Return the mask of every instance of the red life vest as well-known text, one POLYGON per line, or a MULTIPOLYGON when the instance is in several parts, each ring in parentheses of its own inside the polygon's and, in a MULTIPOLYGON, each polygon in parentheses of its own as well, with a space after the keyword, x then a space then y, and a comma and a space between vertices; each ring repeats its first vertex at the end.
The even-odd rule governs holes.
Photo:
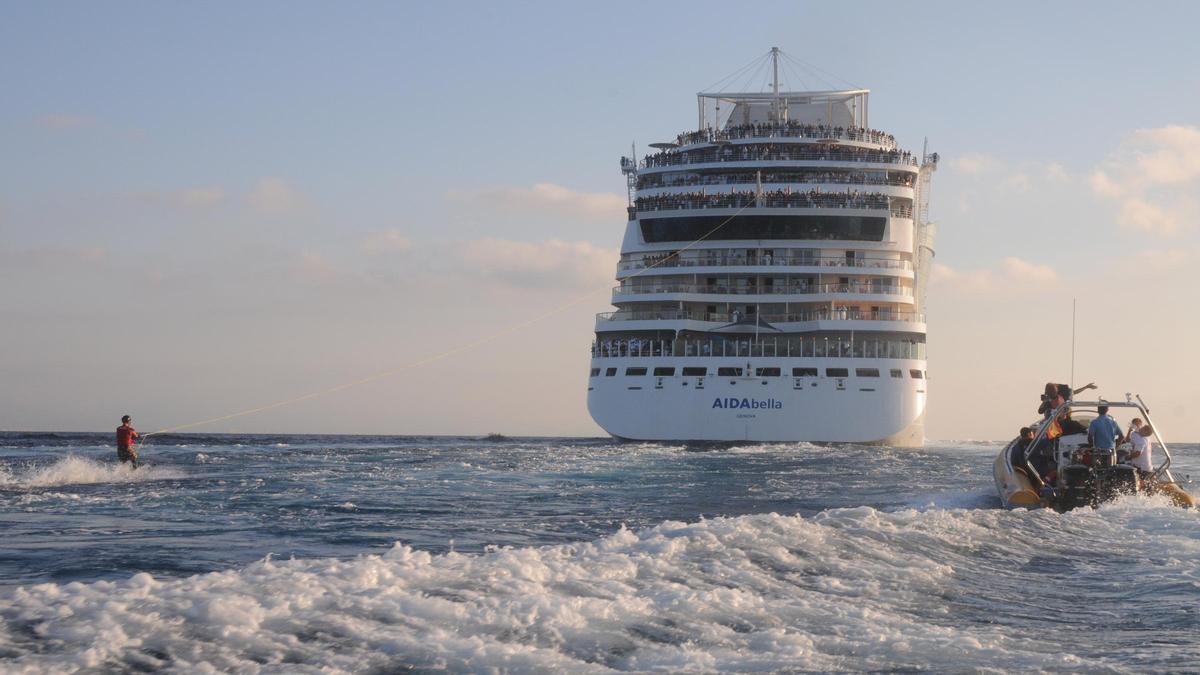
POLYGON ((133 440, 137 438, 138 434, 132 426, 127 425, 123 425, 116 430, 117 444, 118 448, 123 449, 128 449, 133 444, 133 440))

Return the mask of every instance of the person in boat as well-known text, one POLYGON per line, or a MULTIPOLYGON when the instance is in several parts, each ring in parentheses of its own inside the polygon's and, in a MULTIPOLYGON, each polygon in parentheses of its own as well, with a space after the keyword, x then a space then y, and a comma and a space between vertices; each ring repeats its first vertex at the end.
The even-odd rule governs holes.
POLYGON ((1087 432, 1087 428, 1080 422, 1074 419, 1071 410, 1067 408, 1057 419, 1057 423, 1059 431, 1054 437, 1067 435, 1084 434, 1087 432))
POLYGON ((1124 437, 1117 422, 1108 414, 1109 408, 1106 404, 1097 407, 1098 416, 1089 424, 1087 431, 1089 445, 1098 451, 1109 453, 1115 452, 1117 445, 1123 441, 1124 437))
POLYGON ((1132 422, 1132 428, 1128 435, 1131 446, 1131 451, 1128 463, 1135 467, 1143 479, 1154 471, 1151 457, 1152 451, 1152 441, 1153 429, 1149 424, 1145 424, 1140 418, 1135 418, 1132 422))
POLYGON ((1038 413, 1043 415, 1043 419, 1048 419, 1056 409, 1062 405, 1074 395, 1090 389, 1097 389, 1095 383, 1089 383, 1077 389, 1072 390, 1071 385, 1048 382, 1045 386, 1041 399, 1041 404, 1038 409, 1038 413))
POLYGON ((135 470, 138 466, 138 456, 134 443, 140 436, 131 423, 132 419, 130 415, 124 415, 121 419, 122 425, 116 429, 117 452, 120 463, 130 462, 135 470))
MULTIPOLYGON (((1054 439, 1045 436, 1034 444, 1033 439, 1037 433, 1037 427, 1029 427, 1029 439, 1026 444, 1032 443, 1032 447, 1026 452, 1028 462, 1034 469, 1044 484, 1053 485, 1057 475, 1057 466, 1054 460, 1054 439)), ((1026 429, 1022 428, 1022 438, 1026 429)))
POLYGON ((1023 469, 1030 478, 1032 483, 1036 483, 1035 477, 1040 477, 1041 473, 1027 459, 1026 453, 1034 439, 1035 433, 1034 429, 1027 427, 1022 427, 1019 431, 1019 437, 1016 443, 1012 447, 1010 458, 1010 462, 1014 469, 1023 469))

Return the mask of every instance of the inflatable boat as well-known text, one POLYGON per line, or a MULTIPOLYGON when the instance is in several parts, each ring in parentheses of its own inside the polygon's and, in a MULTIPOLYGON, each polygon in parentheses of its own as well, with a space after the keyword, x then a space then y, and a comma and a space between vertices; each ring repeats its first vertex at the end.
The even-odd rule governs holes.
POLYGON ((1053 508, 1061 512, 1085 506, 1093 507, 1123 495, 1162 495, 1181 507, 1196 507, 1196 499, 1184 489, 1171 473, 1171 454, 1140 396, 1127 395, 1124 402, 1068 400, 1032 426, 1033 438, 1017 438, 1006 444, 994 462, 994 479, 1000 499, 1006 508, 1053 508), (1161 453, 1161 462, 1147 471, 1134 467, 1127 458, 1130 453, 1124 443, 1111 450, 1100 450, 1089 444, 1087 428, 1102 406, 1118 415, 1140 418, 1149 427, 1151 456, 1161 453))

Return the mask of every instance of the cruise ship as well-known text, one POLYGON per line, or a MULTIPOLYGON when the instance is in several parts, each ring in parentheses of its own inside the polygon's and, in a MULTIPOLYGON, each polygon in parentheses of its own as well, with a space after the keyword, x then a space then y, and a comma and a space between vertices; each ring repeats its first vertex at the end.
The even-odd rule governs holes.
POLYGON ((766 55, 774 74, 762 93, 698 93, 699 125, 671 141, 652 144, 654 155, 620 158, 629 189, 628 217, 611 300, 615 310, 597 315, 587 390, 589 414, 606 432, 620 439, 657 441, 846 442, 922 447, 929 380, 926 364, 925 287, 932 265, 935 226, 928 218, 929 189, 939 156, 902 150, 892 135, 870 126, 868 89, 780 91, 778 72, 781 54, 775 47, 766 55))

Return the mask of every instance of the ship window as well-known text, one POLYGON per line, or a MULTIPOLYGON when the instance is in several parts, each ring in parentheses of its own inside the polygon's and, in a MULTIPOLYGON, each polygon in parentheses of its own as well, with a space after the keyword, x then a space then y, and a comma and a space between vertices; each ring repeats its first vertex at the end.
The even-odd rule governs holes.
POLYGON ((841 378, 848 377, 848 369, 844 368, 826 368, 826 376, 833 378, 841 378))
POLYGON ((615 376, 617 373, 618 368, 613 367, 609 367, 611 368, 607 368, 605 375, 607 377, 615 376))
POLYGON ((913 379, 924 379, 922 371, 917 369, 910 370, 910 374, 913 379))
POLYGON ((718 370, 718 376, 728 377, 741 376, 743 373, 743 369, 739 367, 720 367, 718 370))
POLYGON ((781 374, 781 368, 776 367, 755 368, 755 375, 758 377, 779 377, 781 374))
POLYGON ((815 368, 804 368, 798 367, 793 369, 792 372, 793 377, 816 377, 819 371, 815 368))
POLYGON ((682 370, 682 376, 698 376, 702 377, 707 375, 707 367, 684 367, 682 370))
POLYGON ((823 239, 857 241, 882 241, 887 219, 882 217, 841 216, 743 215, 739 215, 730 219, 724 216, 701 216, 640 219, 643 236, 648 243, 675 241, 697 241, 719 226, 722 230, 721 238, 725 240, 768 239, 823 239))
POLYGON ((880 376, 879 370, 872 368, 859 368, 855 370, 856 377, 876 377, 876 378, 880 376))
POLYGON ((891 377, 896 378, 903 378, 903 373, 901 369, 891 369, 890 371, 891 377))
POLYGON ((627 376, 644 376, 647 372, 647 368, 643 367, 631 367, 626 369, 625 374, 627 376))
POLYGON ((667 376, 673 376, 675 371, 675 367, 656 367, 653 372, 654 376, 658 377, 667 376))
POLYGON ((592 368, 590 371, 590 375, 591 377, 595 377, 599 375, 600 373, 600 369, 598 368, 592 368))

